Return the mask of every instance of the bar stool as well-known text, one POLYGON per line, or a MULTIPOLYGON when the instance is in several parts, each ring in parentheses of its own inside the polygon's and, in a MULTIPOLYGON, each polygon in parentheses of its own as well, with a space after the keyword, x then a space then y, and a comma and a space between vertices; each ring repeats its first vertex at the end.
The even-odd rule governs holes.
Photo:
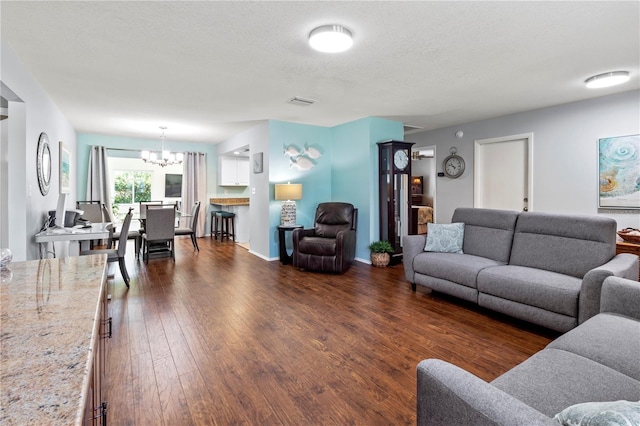
POLYGON ((224 211, 215 212, 214 233, 214 237, 216 240, 219 233, 220 237, 221 242, 225 237, 228 239, 231 237, 235 242, 235 213, 224 211), (218 222, 220 219, 220 229, 218 226, 218 222))
POLYGON ((223 212, 222 210, 211 210, 210 215, 210 236, 215 238, 218 230, 217 224, 216 213, 223 212), (214 225, 215 222, 215 227, 214 225))

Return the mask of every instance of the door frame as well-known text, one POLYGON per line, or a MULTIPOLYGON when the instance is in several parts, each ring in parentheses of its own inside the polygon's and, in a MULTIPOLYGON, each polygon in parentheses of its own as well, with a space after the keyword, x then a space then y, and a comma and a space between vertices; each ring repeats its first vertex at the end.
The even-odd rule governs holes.
POLYGON ((533 211, 534 204, 533 201, 533 146, 534 136, 533 131, 529 133, 526 133, 506 136, 486 139, 474 140, 474 191, 473 195, 474 199, 474 207, 478 198, 478 194, 480 189, 480 181, 479 177, 480 171, 480 166, 476 160, 479 156, 479 151, 483 145, 524 139, 527 145, 527 199, 528 197, 527 206, 528 211, 533 211))
MULTIPOLYGON (((433 222, 437 224, 436 219, 437 212, 436 205, 438 180, 437 177, 437 146, 433 145, 421 146, 417 147, 414 145, 411 150, 412 154, 421 150, 433 149, 434 155, 433 160, 434 169, 430 170, 429 177, 429 182, 433 182, 433 199, 432 203, 433 213, 433 222)), ((412 167, 412 169, 412 174, 414 171, 412 167)), ((419 161, 418 159, 413 161, 419 161)))

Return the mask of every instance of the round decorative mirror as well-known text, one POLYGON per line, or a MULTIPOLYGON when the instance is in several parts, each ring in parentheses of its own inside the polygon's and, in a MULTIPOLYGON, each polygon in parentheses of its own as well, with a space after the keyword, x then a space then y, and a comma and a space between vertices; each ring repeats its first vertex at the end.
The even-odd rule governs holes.
POLYGON ((42 132, 39 137, 37 151, 37 172, 39 188, 42 195, 46 195, 49 191, 51 180, 51 173, 52 167, 51 154, 48 137, 46 133, 42 132))

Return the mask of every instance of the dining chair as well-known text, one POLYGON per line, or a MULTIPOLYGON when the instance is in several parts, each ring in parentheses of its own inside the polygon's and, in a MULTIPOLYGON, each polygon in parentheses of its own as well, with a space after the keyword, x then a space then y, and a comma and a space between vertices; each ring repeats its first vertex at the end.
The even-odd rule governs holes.
MULTIPOLYGON (((83 211, 83 213, 80 217, 81 221, 76 218, 76 223, 100 223, 104 221, 103 214, 100 201, 76 201, 76 208, 83 211)), ((95 245, 99 245, 101 240, 90 240, 90 246, 92 249, 95 245)))
MULTIPOLYGON (((134 240, 135 254, 136 258, 139 258, 139 254, 141 245, 141 234, 139 230, 133 230, 129 229, 127 239, 131 239, 134 240)), ((109 239, 107 243, 107 248, 110 249, 115 247, 115 243, 120 239, 121 232, 116 228, 112 226, 109 239)), ((108 209, 104 203, 102 206, 104 221, 107 222, 114 223, 113 215, 108 209)), ((134 208, 130 208, 129 211, 132 212, 134 208)))
POLYGON ((175 205, 169 205, 157 206, 148 206, 146 213, 145 228, 142 234, 143 250, 143 260, 148 264, 149 255, 164 252, 170 253, 171 257, 175 260, 174 244, 175 230, 175 205))
POLYGON ((130 278, 126 269, 125 259, 128 230, 131 222, 132 215, 131 208, 125 217, 120 233, 119 242, 116 249, 102 249, 81 251, 80 254, 81 255, 107 254, 107 260, 109 263, 118 261, 121 273, 127 287, 129 287, 130 278))
POLYGON ((199 251, 196 236, 196 230, 199 212, 201 203, 198 201, 192 206, 191 211, 191 219, 189 227, 179 227, 175 229, 175 235, 189 235, 195 250, 199 251))
POLYGON ((139 202, 139 217, 144 220, 146 217, 146 213, 148 206, 153 205, 163 205, 163 201, 143 201, 139 202))
POLYGON ((84 213, 80 217, 93 223, 100 223, 104 221, 103 216, 103 212, 101 208, 101 201, 77 201, 76 206, 78 210, 82 210, 84 213))

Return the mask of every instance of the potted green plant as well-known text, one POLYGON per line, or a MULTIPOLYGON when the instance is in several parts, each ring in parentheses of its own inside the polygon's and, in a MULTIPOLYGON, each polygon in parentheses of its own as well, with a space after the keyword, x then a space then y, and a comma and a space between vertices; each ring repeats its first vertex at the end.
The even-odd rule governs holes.
POLYGON ((371 261, 374 266, 379 267, 385 267, 389 264, 390 260, 390 254, 394 252, 394 249, 388 241, 377 241, 370 244, 369 248, 371 252, 371 261))

